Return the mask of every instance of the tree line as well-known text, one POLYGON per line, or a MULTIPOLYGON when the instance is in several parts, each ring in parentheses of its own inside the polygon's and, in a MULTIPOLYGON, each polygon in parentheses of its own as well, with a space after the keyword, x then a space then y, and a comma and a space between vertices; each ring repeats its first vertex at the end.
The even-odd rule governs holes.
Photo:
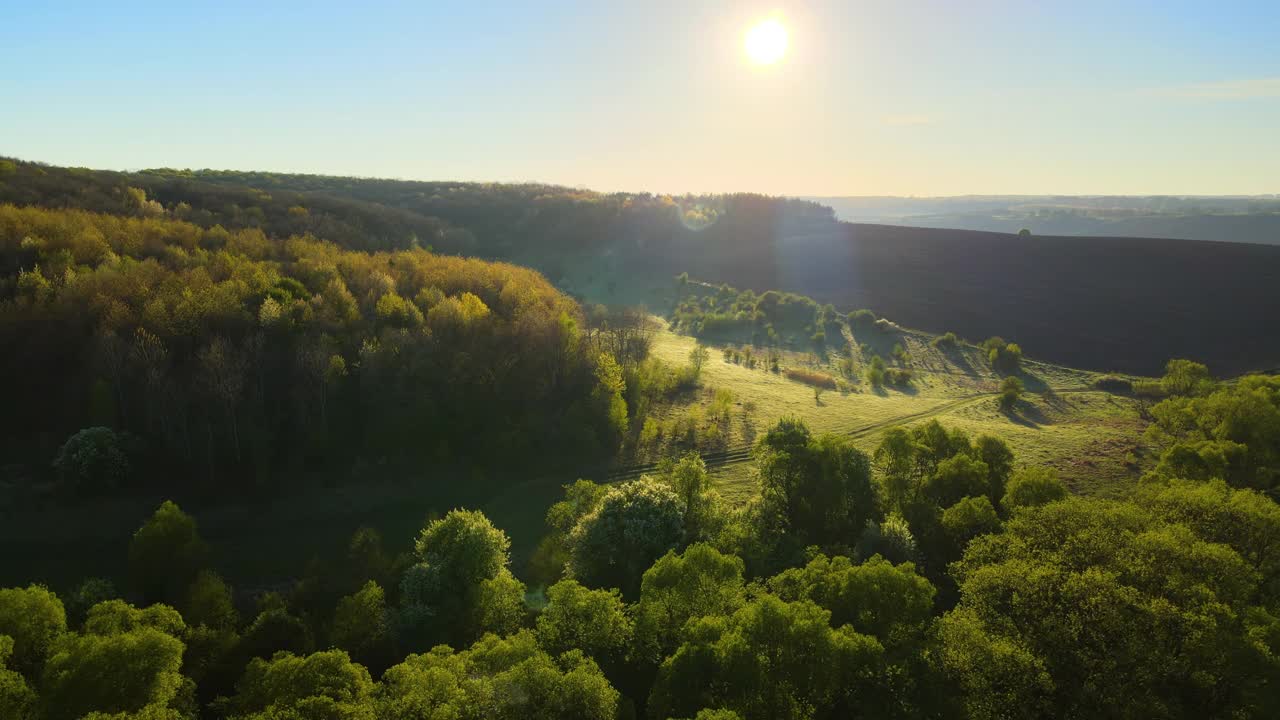
POLYGON ((485 463, 608 455, 617 445, 626 423, 617 362, 590 334, 581 308, 533 270, 415 250, 369 253, 349 251, 308 235, 272 239, 258 229, 205 228, 182 220, 0 205, 0 344, 22 351, 5 353, 0 382, 12 412, 3 413, 4 450, 9 463, 25 462, 38 481, 53 458, 54 481, 76 494, 106 493, 122 482, 153 482, 160 486, 269 487, 304 473, 375 463, 485 463))

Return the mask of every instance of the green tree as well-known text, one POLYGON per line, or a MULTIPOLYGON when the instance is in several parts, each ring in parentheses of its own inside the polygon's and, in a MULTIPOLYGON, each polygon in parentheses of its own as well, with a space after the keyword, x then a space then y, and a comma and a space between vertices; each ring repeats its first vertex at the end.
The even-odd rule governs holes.
POLYGON ((645 478, 610 488, 595 511, 581 518, 569 537, 569 576, 589 587, 619 588, 625 597, 632 597, 638 592, 642 572, 666 552, 681 545, 684 540, 684 510, 680 498, 667 485, 645 478))
POLYGON ((428 646, 442 641, 461 646, 490 629, 489 620, 501 623, 494 630, 508 631, 512 608, 522 608, 524 587, 508 571, 510 539, 480 511, 455 510, 424 527, 415 544, 416 564, 409 568, 402 581, 402 599, 401 622, 411 646, 428 646))
POLYGON ((831 434, 814 439, 803 421, 785 417, 761 439, 756 448, 757 463, 761 480, 761 513, 767 530, 800 547, 812 544, 827 548, 848 548, 869 520, 880 516, 871 476, 870 459, 846 439, 831 434))
POLYGON ((336 607, 328 630, 330 641, 334 647, 348 652, 355 661, 376 671, 384 670, 390 664, 394 650, 393 641, 384 591, 375 581, 370 580, 358 592, 340 599, 336 607))
POLYGON ((32 585, 24 589, 18 588, 0 589, 0 636, 8 636, 11 640, 9 666, 32 681, 38 678, 56 640, 67 631, 65 608, 56 595, 42 586, 32 585))
POLYGON ((118 593, 113 582, 104 578, 87 578, 78 585, 75 590, 66 597, 64 601, 68 621, 71 626, 78 626, 83 623, 90 609, 98 603, 118 597, 118 593))
POLYGON ((718 496, 712 488, 704 460, 697 452, 690 451, 674 463, 669 470, 663 473, 663 478, 680 498, 684 508, 685 538, 690 541, 708 538, 714 530, 715 520, 718 504, 718 496))
POLYGON ((165 501, 134 535, 129 546, 129 571, 133 586, 146 602, 180 602, 184 593, 204 566, 209 551, 198 533, 195 521, 171 501, 165 501))
POLYGON ((238 622, 238 615, 234 605, 232 590, 216 572, 202 569, 196 576, 187 590, 183 604, 183 617, 190 625, 204 625, 217 629, 234 628, 238 622))
POLYGON ((831 625, 835 627, 849 625, 857 632, 875 637, 887 648, 917 641, 922 638, 932 619, 935 590, 928 580, 919 575, 911 563, 894 564, 880 556, 875 556, 860 564, 854 564, 848 557, 818 555, 804 567, 789 569, 768 580, 769 590, 783 600, 791 602, 809 600, 831 612, 831 625))
POLYGON ((707 615, 727 615, 737 610, 745 601, 743 560, 735 556, 723 554, 708 544, 696 543, 682 553, 668 552, 643 574, 639 600, 635 607, 635 643, 637 660, 654 666, 678 647, 681 628, 691 619, 707 615))
POLYGON ((617 590, 591 590, 572 580, 563 580, 548 589, 547 594, 549 602, 537 619, 536 632, 540 645, 553 656, 574 650, 580 651, 593 660, 609 675, 615 675, 621 671, 633 635, 633 623, 617 590))
POLYGON ((1170 359, 1166 365, 1166 371, 1160 382, 1165 392, 1170 395, 1194 396, 1207 394, 1213 390, 1213 382, 1205 365, 1187 359, 1170 359))
POLYGON ((94 712, 84 716, 81 720, 186 720, 191 716, 178 709, 159 704, 150 704, 135 712, 106 713, 94 712))
POLYGON ((958 454, 939 463, 935 472, 927 479, 924 490, 926 496, 936 505, 941 508, 948 508, 966 497, 984 496, 989 497, 992 492, 990 481, 990 470, 984 462, 967 454, 958 454))
POLYGON ((281 651, 304 655, 314 650, 314 642, 310 630, 304 622, 284 609, 269 609, 261 612, 245 630, 240 645, 241 652, 249 658, 269 658, 281 651))
POLYGON ((554 504, 548 509, 545 521, 549 531, 539 544, 530 563, 533 576, 550 584, 560 579, 569 560, 569 538, 574 528, 583 517, 595 511, 610 488, 606 485, 599 484, 580 479, 564 486, 565 499, 554 504))
POLYGON ((1001 381, 999 403, 1002 410, 1009 411, 1015 408, 1024 390, 1021 380, 1015 376, 1010 375, 1006 377, 1001 381))
POLYGON ((1020 369, 1022 358, 1022 350, 1016 343, 1008 343, 998 336, 986 339, 982 346, 993 369, 1002 374, 1014 374, 1020 369))
POLYGON ((365 667, 352 662, 345 651, 330 650, 303 656, 283 653, 269 660, 255 659, 250 662, 237 686, 237 692, 229 706, 237 716, 267 719, 284 718, 325 718, 329 720, 376 720, 373 704, 375 685, 365 667))
POLYGON ((852 717, 860 710, 873 717, 876 710, 862 706, 861 697, 867 686, 866 679, 880 663, 883 650, 879 642, 846 626, 832 630, 829 612, 810 602, 787 603, 768 594, 727 616, 704 617, 691 623, 684 632, 685 642, 663 662, 649 700, 649 716, 656 718, 691 716, 707 706, 733 710, 746 719, 767 718, 852 717))
POLYGON ((865 374, 868 383, 874 387, 880 387, 884 384, 886 376, 886 367, 883 359, 878 355, 873 355, 867 366, 865 374))
POLYGON ((122 600, 112 599, 98 604, 89 610, 83 629, 84 634, 111 635, 126 633, 146 628, 155 629, 174 637, 180 637, 184 635, 187 628, 185 621, 177 610, 167 605, 156 604, 143 608, 138 608, 122 600))
POLYGON ((41 691, 44 717, 50 720, 74 720, 92 711, 110 713, 137 712, 151 705, 165 706, 177 697, 184 682, 180 671, 184 647, 180 640, 153 627, 142 627, 135 630, 111 634, 64 635, 57 643, 44 669, 41 691))
POLYGON ((892 513, 880 522, 869 521, 859 539, 855 549, 855 556, 864 560, 879 555, 891 562, 898 563, 917 562, 921 557, 914 535, 905 519, 900 514, 892 513))
POLYGON ((130 464, 121 438, 108 427, 90 427, 82 430, 71 436, 59 450, 53 464, 61 486, 72 493, 89 495, 108 492, 125 484, 130 474, 130 464))
POLYGON ((998 504, 1006 491, 1006 485, 1013 471, 1015 457, 1011 449, 1006 442, 993 436, 984 434, 977 437, 973 443, 973 450, 977 458, 987 465, 989 490, 988 497, 993 504, 998 504))
POLYGON ((957 550, 956 557, 970 541, 977 536, 1000 531, 1001 522, 991 501, 985 496, 964 498, 944 510, 941 517, 941 523, 957 550))
POLYGON ((1270 616, 1250 609, 1258 593, 1259 572, 1230 547, 1203 541, 1185 526, 1168 523, 1136 504, 1074 498, 1021 510, 1006 524, 1005 532, 973 539, 954 571, 960 583, 960 604, 942 622, 942 659, 964 691, 971 716, 1007 718, 1007 707, 1024 717, 1166 716, 1170 717, 1249 715, 1267 701, 1278 666, 1275 654, 1253 639, 1261 627, 1271 627, 1270 616))
POLYGON ((386 672, 376 705, 378 718, 455 718, 462 720, 612 720, 617 716, 620 697, 593 662, 577 650, 553 658, 540 648, 533 633, 525 630, 504 638, 489 634, 465 651, 459 652, 442 645, 427 653, 412 655, 386 672))
POLYGON ((694 380, 699 378, 704 365, 709 357, 709 350, 698 342, 690 352, 688 357, 694 380))
POLYGON ((12 720, 33 720, 36 707, 36 695, 21 674, 7 667, 13 651, 14 639, 6 635, 0 635, 0 717, 8 718, 12 720))
POLYGON ((1186 526, 1206 541, 1230 546, 1258 570, 1262 579, 1263 598, 1268 607, 1273 607, 1280 598, 1280 507, 1270 498, 1256 491, 1232 489, 1221 481, 1201 483, 1179 481, 1143 482, 1138 489, 1136 501, 1165 521, 1186 526))
POLYGON ((1182 475, 1189 479, 1222 479, 1232 486, 1269 490, 1280 483, 1280 378, 1254 375, 1240 378, 1234 383, 1219 387, 1208 394, 1174 396, 1151 408, 1152 424, 1147 431, 1149 438, 1166 447, 1155 473, 1167 478, 1182 475))
POLYGON ((1069 493, 1053 468, 1038 466, 1029 466, 1020 469, 1013 473, 1005 493, 1000 504, 1008 513, 1019 507, 1036 506, 1065 499, 1069 493))
POLYGON ((893 427, 886 430, 873 455, 879 493, 887 509, 899 510, 907 503, 917 499, 923 470, 919 461, 920 448, 912 432, 902 427, 893 427))

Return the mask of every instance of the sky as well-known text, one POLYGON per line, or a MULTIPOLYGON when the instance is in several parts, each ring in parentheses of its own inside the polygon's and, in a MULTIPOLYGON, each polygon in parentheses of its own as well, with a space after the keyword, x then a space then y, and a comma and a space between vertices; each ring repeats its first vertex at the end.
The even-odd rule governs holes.
POLYGON ((698 192, 746 191, 792 195, 1124 194, 1259 194, 1280 192, 1280 2, 1094 2, 1014 2, 1007 0, 724 2, 715 1, 457 2, 84 2, 0 0, 0 154, 61 165, 119 169, 174 167, 267 170, 397 178, 548 182, 607 191, 698 192), (748 28, 772 17, 788 30, 788 53, 774 66, 754 66, 742 46, 748 28))

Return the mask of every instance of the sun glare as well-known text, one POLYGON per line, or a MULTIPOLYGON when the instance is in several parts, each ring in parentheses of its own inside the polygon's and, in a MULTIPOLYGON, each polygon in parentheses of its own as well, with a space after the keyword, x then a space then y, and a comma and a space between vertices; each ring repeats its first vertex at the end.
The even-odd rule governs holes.
POLYGON ((786 52, 788 45, 788 34, 786 29, 777 19, 768 19, 760 22, 751 27, 745 34, 744 43, 745 49, 750 60, 756 65, 772 65, 782 59, 786 52))

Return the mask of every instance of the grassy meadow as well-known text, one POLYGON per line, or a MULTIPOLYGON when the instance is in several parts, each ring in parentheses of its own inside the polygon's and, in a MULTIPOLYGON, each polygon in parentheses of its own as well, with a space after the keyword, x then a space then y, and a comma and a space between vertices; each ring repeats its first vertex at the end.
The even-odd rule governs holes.
MULTIPOLYGON (((872 453, 883 430, 896 425, 909 425, 934 419, 974 435, 989 433, 1005 439, 1017 454, 1019 463, 1054 466, 1073 492, 1116 497, 1125 494, 1138 473, 1137 463, 1143 452, 1141 435, 1145 426, 1132 399, 1092 389, 1097 374, 1026 360, 1020 376, 1027 390, 1012 412, 1002 410, 997 399, 999 379, 976 347, 964 345, 945 351, 932 347, 929 334, 898 328, 887 334, 874 330, 851 338, 857 371, 866 363, 858 345, 867 344, 872 352, 887 357, 892 346, 901 343, 909 354, 914 380, 907 388, 872 387, 860 376, 841 378, 836 352, 823 357, 810 352, 782 351, 779 373, 760 364, 752 369, 723 359, 722 347, 709 346, 710 359, 703 368, 701 390, 656 411, 667 419, 688 412, 691 406, 709 406, 717 390, 729 390, 735 404, 724 447, 746 446, 782 416, 802 417, 813 431, 852 435, 857 446, 872 453), (785 370, 793 366, 834 377, 848 383, 843 390, 826 390, 816 397, 813 386, 787 377, 785 370)), ((713 467, 722 495, 735 500, 748 500, 756 491, 749 461, 713 467)), ((675 366, 686 362, 696 340, 663 329, 655 337, 653 355, 675 366)))

